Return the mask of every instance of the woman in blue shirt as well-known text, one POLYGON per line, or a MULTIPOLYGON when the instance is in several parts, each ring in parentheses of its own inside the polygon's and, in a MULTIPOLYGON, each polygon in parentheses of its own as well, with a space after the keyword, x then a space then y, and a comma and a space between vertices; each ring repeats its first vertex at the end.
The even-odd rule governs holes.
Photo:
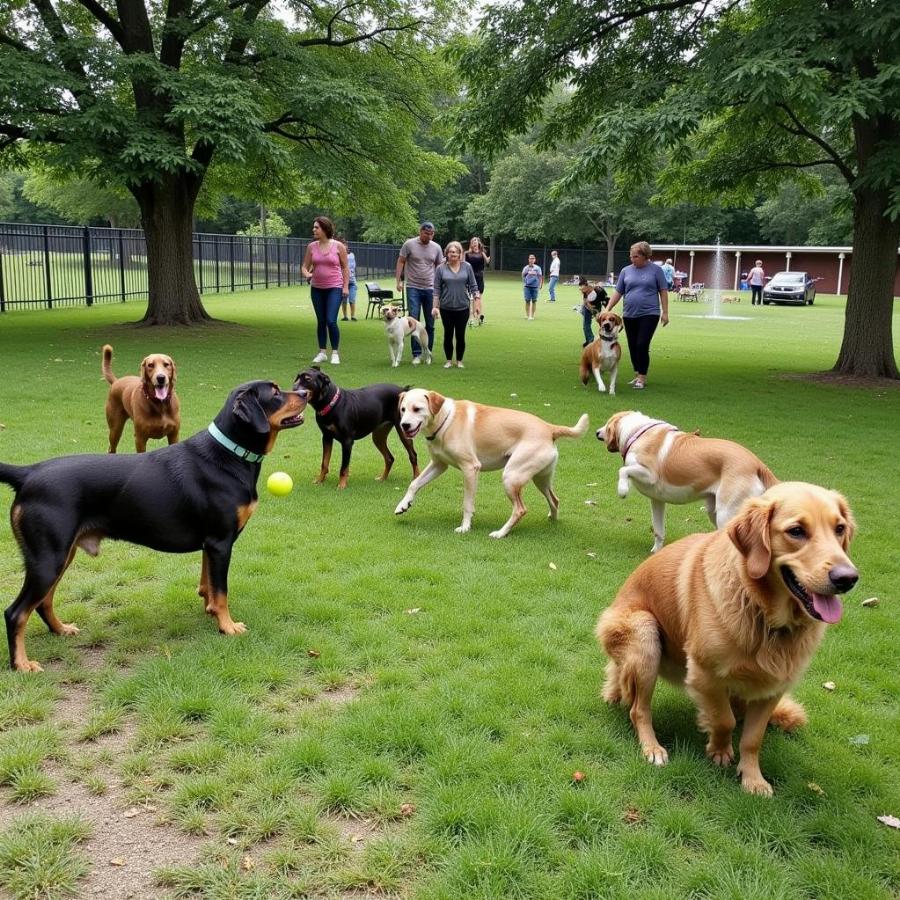
POLYGON ((607 310, 611 312, 624 295, 623 320, 628 342, 628 348, 635 376, 631 383, 634 389, 644 389, 650 362, 650 345, 658 324, 667 325, 669 321, 668 310, 668 293, 666 279, 661 267, 651 261, 652 251, 648 242, 637 242, 630 247, 631 264, 621 270, 607 310))

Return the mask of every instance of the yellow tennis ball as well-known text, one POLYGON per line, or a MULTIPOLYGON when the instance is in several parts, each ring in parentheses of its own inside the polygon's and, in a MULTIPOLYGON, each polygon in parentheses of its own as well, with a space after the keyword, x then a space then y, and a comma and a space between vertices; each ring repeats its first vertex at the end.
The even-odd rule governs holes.
POLYGON ((293 480, 287 473, 279 471, 269 475, 267 481, 267 488, 270 493, 276 496, 285 496, 291 492, 293 488, 293 480))

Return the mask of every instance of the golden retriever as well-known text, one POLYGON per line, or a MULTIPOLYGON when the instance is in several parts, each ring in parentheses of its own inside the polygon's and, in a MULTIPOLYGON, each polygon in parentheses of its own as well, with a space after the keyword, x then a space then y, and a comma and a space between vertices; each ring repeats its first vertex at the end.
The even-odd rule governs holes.
POLYGON ((744 716, 738 770, 744 791, 771 796, 772 788, 760 772, 759 751, 769 721, 788 730, 806 723, 804 709, 786 694, 806 669, 828 625, 839 621, 842 611, 840 594, 852 589, 859 576, 847 553, 856 525, 844 497, 833 491, 802 482, 784 482, 769 489, 760 497, 748 499, 726 529, 707 534, 692 535, 670 545, 640 565, 625 582, 611 606, 600 617, 595 634, 609 657, 603 698, 628 706, 643 754, 652 764, 665 765, 669 756, 656 738, 651 715, 651 700, 658 675, 683 686, 699 708, 698 725, 708 736, 706 755, 719 766, 733 762, 732 736, 737 714, 744 716))
POLYGON ((623 463, 618 472, 618 495, 625 499, 632 484, 650 500, 654 543, 650 553, 656 552, 663 546, 665 537, 665 503, 680 504, 705 500, 707 513, 713 525, 720 528, 730 520, 747 497, 760 495, 779 480, 756 455, 736 442, 701 437, 696 434, 681 432, 675 426, 634 411, 624 411, 613 414, 595 436, 605 443, 609 452, 621 452, 623 463))
POLYGON ((180 404, 175 392, 176 368, 172 358, 164 354, 152 354, 142 360, 139 376, 124 376, 117 379, 111 368, 113 349, 108 343, 102 349, 102 374, 110 386, 105 409, 109 432, 109 453, 115 453, 126 422, 129 418, 133 420, 136 452, 145 453, 148 439, 167 438, 169 444, 177 443, 180 429, 180 404))
POLYGON ((622 351, 618 338, 623 326, 623 319, 617 313, 603 312, 596 316, 599 327, 599 336, 583 349, 580 364, 580 376, 582 384, 587 384, 592 372, 596 380, 599 392, 605 392, 606 388, 601 375, 602 371, 609 373, 609 394, 614 397, 616 385, 618 367, 622 351))
POLYGON ((413 480, 394 513, 400 515, 409 509, 417 492, 452 466, 462 471, 464 482, 463 521, 455 532, 464 533, 470 531, 479 472, 503 469, 503 485, 513 506, 510 518, 501 528, 490 533, 492 538, 503 538, 527 512, 522 499, 522 491, 529 481, 533 481, 550 505, 549 519, 558 519, 559 501, 552 488, 552 480, 558 456, 556 440, 561 437, 580 438, 588 429, 588 416, 584 413, 574 427, 553 425, 529 413, 448 398, 434 391, 412 389, 400 395, 400 428, 409 439, 424 432, 432 459, 423 472, 413 480))

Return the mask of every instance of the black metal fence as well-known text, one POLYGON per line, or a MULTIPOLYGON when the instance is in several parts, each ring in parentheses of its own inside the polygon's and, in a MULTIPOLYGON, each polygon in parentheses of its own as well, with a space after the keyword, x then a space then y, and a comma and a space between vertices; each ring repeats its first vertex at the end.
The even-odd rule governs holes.
MULTIPOLYGON (((18 309, 89 305, 147 298, 148 288, 146 241, 142 230, 130 229, 0 223, 0 312, 18 309)), ((283 237, 255 237, 194 233, 193 256, 196 281, 201 295, 294 285, 300 281, 299 265, 308 240, 283 237)), ((355 253, 359 282, 393 274, 399 249, 398 245, 350 243, 349 248, 355 253)))
MULTIPOLYGON (((9 223, 0 223, 0 311, 87 305, 147 298, 148 286, 146 245, 143 230, 9 223)), ((228 293, 243 290, 289 286, 300 282, 299 267, 308 239, 284 237, 258 237, 197 233, 193 234, 193 256, 196 281, 201 294, 228 293)), ((358 282, 393 278, 400 245, 350 242, 349 249, 355 253, 358 282)), ((499 240, 495 246, 492 269, 519 273, 533 252, 546 275, 550 266, 550 246, 514 244, 499 240)), ((598 279, 607 273, 607 254, 603 249, 559 248, 563 278, 582 273, 598 279)), ((628 264, 627 248, 615 253, 613 272, 628 264)))

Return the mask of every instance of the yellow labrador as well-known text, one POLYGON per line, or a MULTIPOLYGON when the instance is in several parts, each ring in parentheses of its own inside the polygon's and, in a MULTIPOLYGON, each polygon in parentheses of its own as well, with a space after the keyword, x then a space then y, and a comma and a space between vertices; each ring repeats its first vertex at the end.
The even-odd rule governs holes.
POLYGON ((399 515, 409 510, 417 492, 452 466, 463 472, 464 484, 463 521, 455 532, 464 533, 470 530, 479 471, 502 469, 504 488, 513 505, 511 516, 501 528, 490 533, 492 538, 503 538, 527 512, 522 499, 522 489, 532 480, 547 500, 550 509, 549 518, 557 520, 559 501, 552 488, 552 479, 558 456, 556 441, 559 437, 581 438, 588 428, 588 416, 584 413, 574 427, 553 425, 529 413, 448 398, 434 391, 412 389, 400 395, 400 428, 409 439, 422 432, 429 443, 430 463, 412 482, 394 512, 399 515))
POLYGON ((652 723, 651 700, 658 675, 684 687, 699 708, 698 725, 709 737, 705 752, 714 763, 724 766, 733 762, 732 736, 738 715, 745 715, 738 770, 744 791, 771 796, 772 788, 760 772, 759 751, 768 722, 789 730, 806 723, 804 709, 786 694, 804 673, 828 625, 836 623, 843 612, 839 595, 854 587, 859 576, 847 553, 856 524, 845 500, 839 493, 801 482, 785 482, 769 489, 760 497, 748 499, 724 530, 682 538, 642 563, 625 582, 611 606, 600 617, 595 633, 609 657, 603 698, 627 706, 643 753, 649 762, 663 766, 668 760, 667 751, 659 744, 652 723))
POLYGON ((621 452, 624 463, 618 474, 618 495, 623 498, 628 495, 631 484, 650 499, 654 542, 651 552, 656 552, 663 546, 665 537, 665 503, 681 504, 705 500, 707 514, 714 525, 720 528, 733 517, 744 500, 759 495, 779 481, 757 456, 736 442, 721 439, 703 438, 695 434, 683 432, 665 421, 653 419, 639 412, 624 411, 614 414, 596 433, 597 438, 605 443, 609 452, 621 452))

